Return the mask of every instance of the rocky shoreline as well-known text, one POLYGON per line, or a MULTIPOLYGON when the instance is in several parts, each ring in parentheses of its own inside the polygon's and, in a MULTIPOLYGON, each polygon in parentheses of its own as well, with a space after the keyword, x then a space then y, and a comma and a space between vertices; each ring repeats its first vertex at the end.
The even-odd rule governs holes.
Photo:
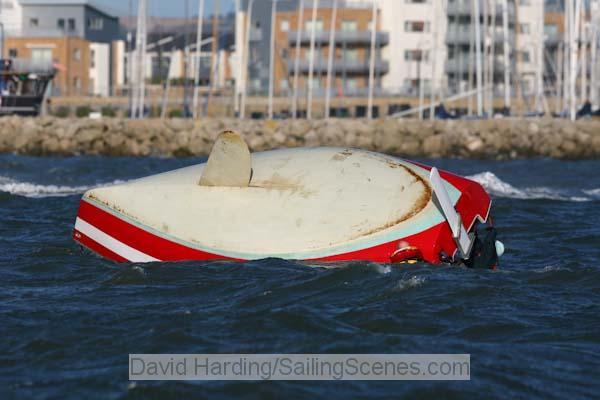
POLYGON ((91 119, 67 119, 48 117, 38 118, 0 117, 0 152, 39 156, 54 155, 164 156, 200 156, 209 154, 214 139, 223 130, 235 130, 243 134, 253 152, 284 147, 315 146, 334 146, 362 148, 407 157, 453 157, 503 159, 537 157, 549 157, 561 159, 579 159, 600 158, 600 120, 592 120, 573 122, 553 119, 504 119, 480 121, 429 121, 384 119, 370 121, 365 119, 297 120, 265 121, 261 120, 205 119, 198 121, 179 119, 165 119, 131 120, 115 118, 91 119))

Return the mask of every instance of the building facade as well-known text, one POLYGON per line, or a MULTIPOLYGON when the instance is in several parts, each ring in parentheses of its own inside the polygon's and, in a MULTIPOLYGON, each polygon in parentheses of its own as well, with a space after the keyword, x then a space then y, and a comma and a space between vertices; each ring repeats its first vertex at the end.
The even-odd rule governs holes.
MULTIPOLYGON (((372 1, 352 1, 338 0, 334 31, 335 50, 332 67, 333 78, 331 88, 334 95, 366 95, 369 76, 371 37, 372 1)), ((310 62, 310 47, 312 28, 313 0, 279 0, 277 4, 277 11, 275 19, 274 84, 274 94, 285 96, 292 93, 296 61, 298 55, 298 88, 301 95, 306 94, 310 62), (299 53, 295 52, 299 43, 299 53)), ((250 94, 266 94, 269 86, 271 22, 271 1, 256 1, 252 3, 249 39, 248 75, 240 73, 239 65, 244 61, 239 51, 231 57, 235 64, 232 69, 234 75, 238 77, 238 92, 246 85, 250 94)), ((320 0, 316 11, 315 28, 315 49, 313 65, 313 94, 320 97, 324 94, 328 64, 333 6, 333 0, 320 0)), ((381 17, 381 10, 378 9, 375 42, 375 93, 381 92, 383 79, 389 72, 389 62, 384 59, 382 49, 389 44, 389 35, 382 30, 381 17)), ((242 1, 240 11, 236 19, 236 42, 240 48, 244 46, 249 1, 242 1)))
POLYGON ((9 37, 5 39, 5 47, 9 57, 15 59, 28 59, 41 64, 52 64, 57 68, 58 72, 52 84, 52 95, 80 96, 89 94, 90 70, 90 43, 82 38, 64 36, 66 37, 40 38, 18 37, 9 37))
MULTIPOLYGON (((366 95, 369 81, 371 52, 371 36, 372 8, 367 4, 343 4, 344 6, 337 9, 333 37, 335 45, 333 49, 331 90, 333 95, 351 96, 356 95, 366 95)), ((298 59, 298 86, 300 94, 305 94, 308 86, 310 59, 310 46, 313 20, 312 22, 312 8, 305 8, 301 11, 281 12, 277 14, 275 26, 275 85, 277 94, 284 95, 291 93, 292 85, 296 70, 296 59, 298 59), (302 27, 297 25, 302 20, 302 27)), ((313 65, 313 92, 317 95, 323 95, 326 85, 332 26, 332 8, 319 8, 316 13, 315 28, 315 46, 313 65)), ((389 42, 389 35, 381 30, 380 22, 376 25, 374 75, 376 88, 380 89, 382 85, 381 78, 389 73, 389 62, 383 59, 382 50, 389 42)))

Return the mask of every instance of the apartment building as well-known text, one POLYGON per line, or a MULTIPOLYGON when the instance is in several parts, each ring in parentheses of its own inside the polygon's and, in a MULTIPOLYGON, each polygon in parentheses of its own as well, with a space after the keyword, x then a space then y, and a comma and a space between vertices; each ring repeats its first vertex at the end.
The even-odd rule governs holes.
MULTIPOLYGON (((475 78, 476 52, 475 36, 476 18, 478 18, 481 31, 480 40, 482 75, 484 85, 493 85, 496 90, 502 91, 504 87, 504 74, 506 67, 504 60, 504 42, 505 34, 503 26, 504 4, 503 0, 494 0, 490 1, 478 0, 479 15, 476 16, 475 2, 471 0, 449 0, 447 12, 448 20, 448 32, 446 38, 448 53, 446 65, 450 93, 457 93, 465 91, 470 87, 474 87, 475 78)), ((516 9, 514 0, 506 1, 508 21, 508 37, 510 52, 508 69, 513 72, 515 68, 515 45, 516 9)))
MULTIPOLYGON (((349 3, 339 2, 342 6, 337 9, 334 27, 332 19, 333 10, 328 3, 317 11, 314 26, 315 36, 312 91, 318 95, 325 93, 332 28, 334 44, 332 66, 332 80, 331 89, 335 95, 366 95, 369 81, 371 50, 372 5, 368 3, 349 3)), ((297 57, 299 78, 298 85, 300 93, 305 93, 308 85, 310 62, 310 45, 313 26, 312 8, 277 13, 275 28, 275 78, 277 93, 282 94, 290 94, 295 71, 297 57), (302 20, 302 26, 297 25, 302 20)), ((376 90, 382 87, 382 79, 389 71, 389 62, 383 59, 382 50, 389 42, 389 35, 381 30, 380 11, 377 11, 377 21, 375 41, 375 54, 374 73, 376 90)))
POLYGON ((393 94, 416 95, 419 89, 419 78, 422 79, 425 91, 428 92, 432 86, 438 89, 445 87, 447 82, 444 70, 444 62, 447 56, 445 40, 448 25, 446 15, 445 0, 379 0, 381 11, 381 26, 384 31, 389 32, 389 44, 383 50, 383 56, 385 60, 389 61, 390 69, 388 74, 383 77, 383 84, 387 91, 393 94))
MULTIPOLYGON (((369 76, 371 36, 372 1, 360 1, 338 0, 334 32, 335 50, 332 69, 334 76, 331 87, 334 94, 355 95, 366 95, 369 76)), ((298 54, 299 91, 302 95, 306 93, 310 62, 310 41, 313 24, 313 0, 304 0, 301 11, 299 0, 279 0, 277 4, 277 11, 275 20, 274 85, 276 95, 289 95, 292 90, 297 56, 298 54), (296 45, 299 38, 299 53, 296 53, 296 45)), ((249 35, 248 83, 247 87, 250 93, 266 94, 269 82, 271 24, 271 1, 255 1, 252 5, 249 35)), ((333 0, 320 0, 316 11, 315 32, 315 48, 313 68, 313 95, 322 96, 325 90, 333 8, 333 0)), ((377 10, 375 66, 376 94, 383 86, 383 79, 389 72, 389 62, 384 59, 382 49, 389 44, 389 36, 382 28, 381 10, 377 10)), ((241 1, 241 8, 236 20, 236 43, 244 44, 249 0, 241 1)), ((246 83, 244 74, 240 74, 237 66, 242 59, 237 51, 232 59, 235 63, 231 69, 238 72, 238 92, 246 83)))
POLYGON ((6 39, 2 51, 2 56, 8 58, 28 58, 54 64, 59 70, 53 86, 53 95, 108 95, 111 90, 111 46, 113 41, 120 37, 119 18, 88 0, 1 0, 0 23, 4 25, 6 39))

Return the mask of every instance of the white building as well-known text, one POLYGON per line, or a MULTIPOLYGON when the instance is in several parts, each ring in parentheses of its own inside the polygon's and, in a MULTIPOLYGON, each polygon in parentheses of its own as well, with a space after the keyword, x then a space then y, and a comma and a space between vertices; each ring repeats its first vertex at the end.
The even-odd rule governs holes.
POLYGON ((111 67, 110 62, 110 45, 105 43, 90 43, 90 49, 89 90, 91 95, 102 96, 106 97, 110 95, 110 71, 111 67))
POLYGON ((446 86, 444 67, 444 62, 446 58, 446 48, 445 43, 447 27, 447 21, 444 4, 447 0, 379 0, 382 20, 381 25, 383 30, 389 32, 390 38, 389 45, 383 49, 383 57, 390 63, 390 71, 383 79, 383 85, 387 90, 397 93, 405 93, 416 94, 418 87, 419 72, 424 81, 424 86, 427 92, 432 82, 436 89, 446 86))
POLYGON ((516 39, 516 47, 519 52, 517 59, 517 69, 524 94, 527 95, 534 95, 537 90, 537 81, 538 73, 543 73, 544 59, 544 0, 530 0, 518 2, 517 16, 518 20, 518 25, 516 39))
POLYGON ((23 8, 18 0, 0 0, 0 22, 3 26, 5 36, 21 36, 22 32, 22 28, 23 8))

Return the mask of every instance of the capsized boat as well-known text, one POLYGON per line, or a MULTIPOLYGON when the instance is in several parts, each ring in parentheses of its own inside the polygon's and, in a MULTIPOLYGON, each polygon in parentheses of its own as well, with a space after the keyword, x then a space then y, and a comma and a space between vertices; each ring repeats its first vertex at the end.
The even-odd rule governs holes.
POLYGON ((251 154, 241 136, 231 131, 220 133, 206 163, 196 165, 116 185, 89 190, 82 197, 73 235, 80 244, 109 259, 121 262, 142 262, 198 260, 252 260, 272 257, 286 259, 326 262, 361 260, 386 263, 419 260, 435 264, 461 262, 473 267, 495 267, 503 250, 490 219, 491 199, 481 185, 468 179, 414 162, 368 151, 346 148, 300 148, 276 150, 251 154))

